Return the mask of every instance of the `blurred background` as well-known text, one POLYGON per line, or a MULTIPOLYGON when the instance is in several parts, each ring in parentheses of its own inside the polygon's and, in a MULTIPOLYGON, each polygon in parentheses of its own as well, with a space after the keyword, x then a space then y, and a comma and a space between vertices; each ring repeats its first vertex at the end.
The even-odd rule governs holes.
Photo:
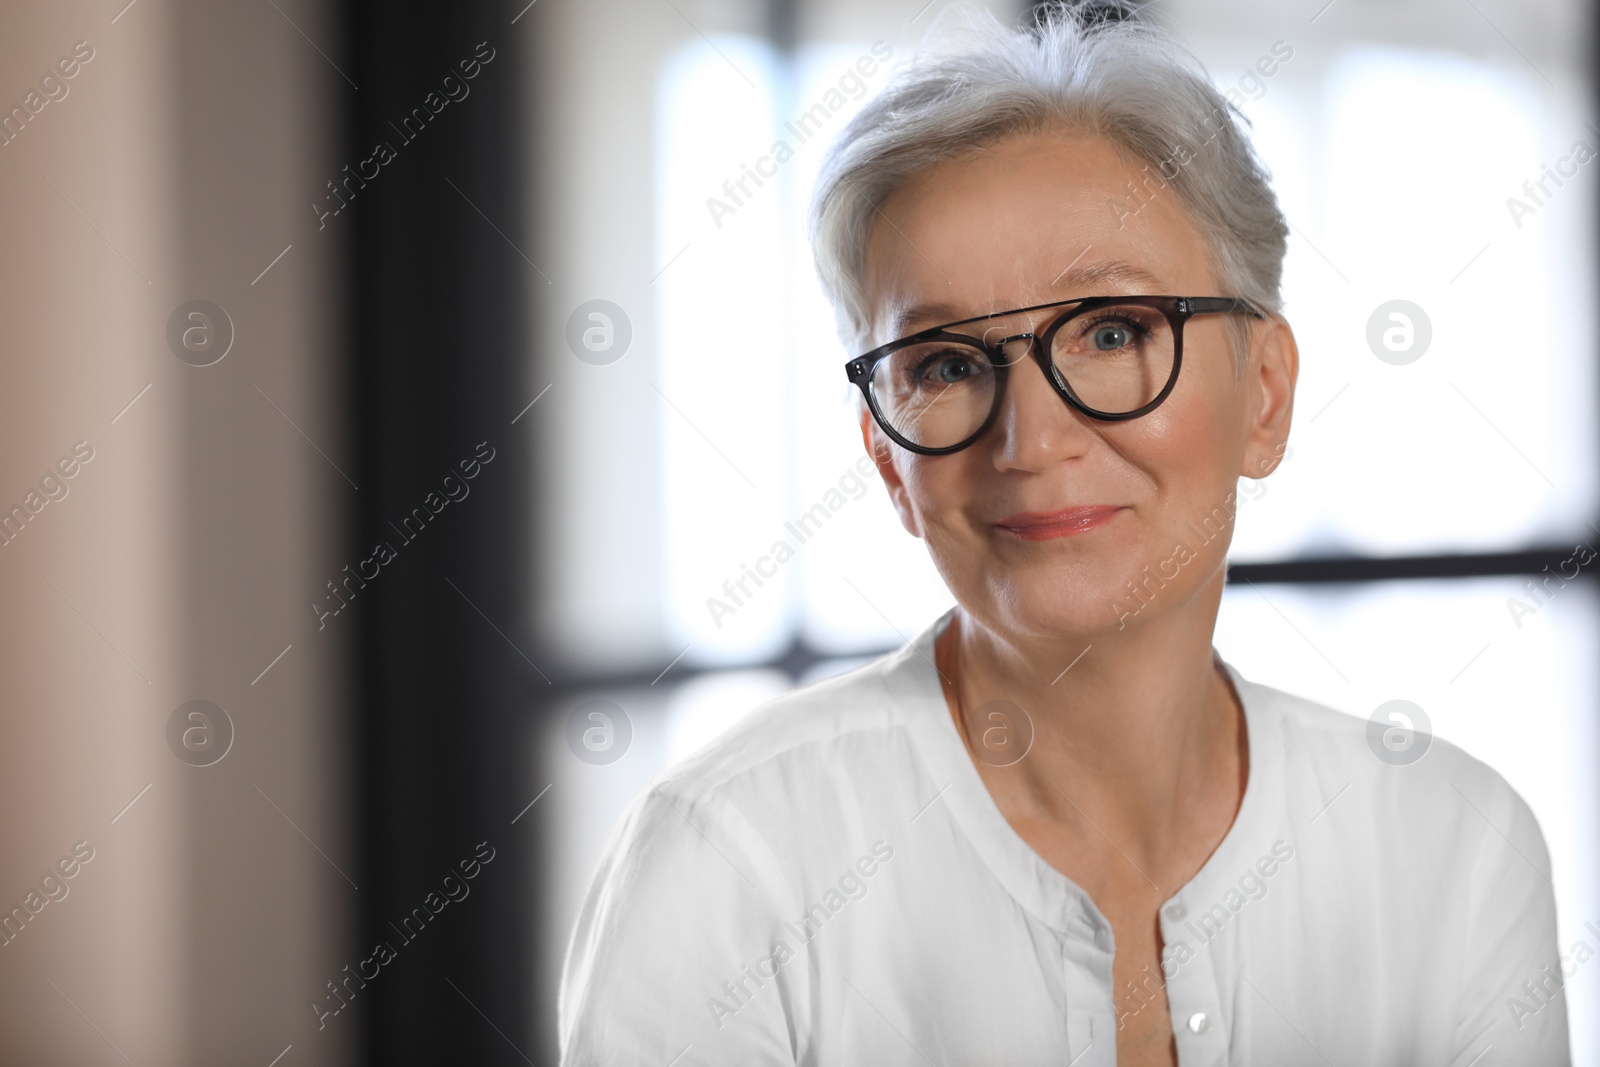
MULTIPOLYGON (((0 800, 0 1060, 44 1064, 552 1063, 559 963, 583 890, 621 811, 655 776, 765 699, 899 646, 951 603, 924 553, 861 472, 841 349, 811 269, 801 215, 823 147, 950 5, 946 0, 462 0, 441 6, 297 0, 70 0, 0 8, 0 590, 5 608, 0 800), (790 558, 736 604, 724 591, 818 504, 827 516, 790 558)), ((1291 452, 1267 482, 1245 484, 1216 647, 1247 676, 1365 717, 1392 699, 1413 702, 1435 732, 1496 766, 1535 808, 1552 854, 1563 951, 1600 917, 1597 649, 1596 117, 1591 6, 1572 0, 1162 0, 1144 11, 1184 37, 1251 123, 1292 227, 1284 293, 1304 359, 1291 452)), ((1600 970, 1589 964, 1567 981, 1576 1063, 1600 1063, 1600 970)), ((988 3, 1008 23, 1031 17, 1028 4, 988 3)))

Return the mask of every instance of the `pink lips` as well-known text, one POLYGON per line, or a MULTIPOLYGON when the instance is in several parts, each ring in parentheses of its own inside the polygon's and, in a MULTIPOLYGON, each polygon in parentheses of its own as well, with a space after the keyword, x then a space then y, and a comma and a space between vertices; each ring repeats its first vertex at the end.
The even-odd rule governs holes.
POLYGON ((1124 509, 1118 506, 1097 505, 1099 506, 1072 507, 1050 512, 1017 513, 998 521, 995 525, 1023 540, 1036 541, 1066 537, 1088 532, 1108 522, 1124 509))

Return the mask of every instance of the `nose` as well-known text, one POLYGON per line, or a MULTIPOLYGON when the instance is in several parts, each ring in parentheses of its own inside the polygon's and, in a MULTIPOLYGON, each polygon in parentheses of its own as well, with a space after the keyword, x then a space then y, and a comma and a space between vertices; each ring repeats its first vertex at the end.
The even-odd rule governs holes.
POLYGON ((1039 344, 1033 333, 1022 333, 993 342, 1006 357, 1010 369, 999 414, 990 434, 993 460, 997 470, 1037 472, 1062 461, 1082 456, 1091 446, 1094 433, 1086 418, 1070 407, 1056 391, 1041 360, 1027 358, 1039 344))

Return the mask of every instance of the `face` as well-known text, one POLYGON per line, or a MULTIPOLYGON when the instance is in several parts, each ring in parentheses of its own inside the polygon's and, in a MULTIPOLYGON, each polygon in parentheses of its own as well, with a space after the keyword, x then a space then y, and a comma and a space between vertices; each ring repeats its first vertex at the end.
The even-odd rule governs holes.
MULTIPOLYGON (((1217 588, 1237 506, 1237 478, 1264 476, 1284 453, 1297 362, 1292 335, 1282 320, 1252 320, 1249 361, 1241 374, 1222 315, 1192 317, 1184 327, 1182 368, 1175 389, 1155 411, 1125 422, 1095 421, 1068 407, 1018 341, 1005 350, 1013 365, 1001 411, 987 433, 962 452, 922 456, 893 444, 864 413, 862 429, 905 528, 924 540, 944 579, 965 611, 999 631, 1050 638, 1118 632, 1183 609, 1217 588)), ((1052 133, 1012 138, 969 157, 933 166, 917 174, 884 203, 867 248, 867 294, 876 345, 957 319, 1083 296, 1106 295, 1226 296, 1214 278, 1206 245, 1174 191, 1160 188, 1106 140, 1088 135, 1052 133)), ((1056 308, 958 328, 990 339, 1041 330, 1056 308)))

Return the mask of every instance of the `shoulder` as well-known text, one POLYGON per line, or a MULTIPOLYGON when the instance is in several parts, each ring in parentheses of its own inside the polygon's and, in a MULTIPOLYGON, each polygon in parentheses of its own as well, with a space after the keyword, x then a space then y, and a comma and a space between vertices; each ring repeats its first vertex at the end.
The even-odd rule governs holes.
POLYGON ((715 798, 736 797, 781 782, 789 789, 819 786, 812 773, 826 769, 832 778, 847 779, 854 770, 865 769, 904 743, 905 709, 901 667, 908 650, 900 650, 849 671, 794 690, 758 706, 701 749, 672 766, 658 781, 658 790, 683 804, 699 805, 715 798))
POLYGON ((1260 757, 1274 768, 1278 825, 1296 842, 1296 871, 1339 939, 1321 946, 1325 959, 1338 960, 1343 952, 1384 953, 1396 969, 1406 960, 1427 961, 1405 984, 1452 1008, 1451 1063, 1479 1063, 1486 1043, 1497 1049, 1497 1062, 1565 1063, 1566 1011, 1557 976, 1553 998, 1545 978, 1558 973, 1556 907, 1550 855, 1533 809, 1501 773, 1484 761, 1432 732, 1427 710, 1395 703, 1380 704, 1367 715, 1350 714, 1286 692, 1235 679, 1252 720, 1251 737, 1269 747, 1260 757), (1518 999, 1532 980, 1544 993, 1524 1004, 1518 999))
MULTIPOLYGON (((662 1059, 689 1042, 708 1040, 694 1021, 706 1019, 707 1002, 744 963, 754 966, 783 935, 781 917, 801 914, 818 878, 832 875, 872 848, 884 797, 907 792, 908 775, 894 773, 893 762, 904 757, 903 705, 894 692, 896 653, 853 671, 791 692, 755 709, 705 747, 671 768, 636 798, 605 852, 573 929, 564 968, 560 1010, 564 1047, 578 1062, 642 1062, 649 1057, 638 1054, 653 1037, 615 1018, 615 1005, 657 1004, 661 1016, 648 1026, 676 1031, 662 1059)), ((712 1012, 717 1040, 747 1042, 725 1056, 724 1062, 793 1062, 783 1004, 794 1004, 770 996, 738 1010, 739 1027, 724 1030, 719 1012, 712 1012)))
POLYGON ((1379 839, 1433 853, 1449 849, 1460 864, 1469 867, 1498 841, 1525 853, 1530 861, 1548 872, 1548 853, 1536 819, 1527 802, 1493 766, 1436 733, 1425 709, 1404 701, 1385 702, 1366 715, 1352 714, 1297 695, 1235 677, 1242 697, 1259 720, 1261 736, 1275 749, 1283 770, 1282 787, 1290 809, 1328 805, 1330 814, 1345 806, 1368 813, 1370 820, 1350 819, 1379 839))
POLYGON ((921 779, 919 756, 906 728, 908 702, 904 688, 905 648, 848 672, 797 689, 758 706, 702 748, 667 769, 634 800, 611 842, 606 866, 596 881, 615 888, 637 880, 695 880, 702 876, 706 854, 726 860, 718 869, 737 868, 739 886, 765 894, 782 892, 804 874, 805 866, 914 796, 921 779))

